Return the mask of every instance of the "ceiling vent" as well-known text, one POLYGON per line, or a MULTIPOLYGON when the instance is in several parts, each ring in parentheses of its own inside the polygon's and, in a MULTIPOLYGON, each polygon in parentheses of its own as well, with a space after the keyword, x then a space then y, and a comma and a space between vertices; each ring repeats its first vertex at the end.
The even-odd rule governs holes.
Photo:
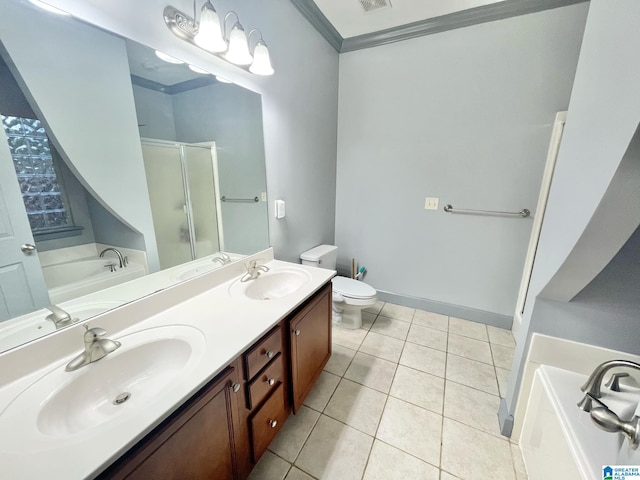
POLYGON ((388 8, 391 8, 391 4, 390 0, 359 0, 359 1, 365 12, 370 12, 388 8))

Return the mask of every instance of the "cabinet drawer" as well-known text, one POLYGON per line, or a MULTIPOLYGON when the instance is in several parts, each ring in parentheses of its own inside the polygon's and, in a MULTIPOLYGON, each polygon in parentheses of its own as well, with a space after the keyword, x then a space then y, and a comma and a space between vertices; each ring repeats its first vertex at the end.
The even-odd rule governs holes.
POLYGON ((279 384, 284 383, 284 377, 283 356, 279 353, 271 364, 249 384, 249 394, 247 399, 248 407, 251 410, 261 403, 264 398, 266 398, 269 393, 277 388, 279 384))
POLYGON ((250 380, 268 363, 277 355, 282 352, 282 335, 279 327, 270 332, 267 337, 257 343, 249 352, 244 355, 245 371, 245 379, 250 380))
POLYGON ((258 410, 251 420, 252 443, 253 449, 253 461, 257 462, 280 429, 288 416, 288 410, 286 406, 284 385, 280 384, 263 406, 258 410))

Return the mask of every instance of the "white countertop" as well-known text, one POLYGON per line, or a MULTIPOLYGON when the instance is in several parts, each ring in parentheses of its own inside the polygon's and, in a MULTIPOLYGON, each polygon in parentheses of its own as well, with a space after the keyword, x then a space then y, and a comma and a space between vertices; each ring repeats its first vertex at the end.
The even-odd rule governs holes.
MULTIPOLYGON (((39 340, 0 355, 0 478, 41 479, 53 476, 70 480, 94 477, 136 443, 226 367, 229 363, 261 337, 335 275, 334 271, 299 265, 294 266, 308 272, 312 279, 297 291, 283 298, 266 301, 230 297, 229 288, 244 272, 243 262, 238 262, 88 320, 89 326, 108 329, 107 337, 116 340, 122 337, 122 347, 111 355, 127 350, 127 334, 145 329, 171 325, 186 325, 198 329, 205 338, 205 347, 197 363, 184 375, 180 375, 159 395, 141 405, 126 405, 127 413, 76 434, 48 436, 40 432, 37 423, 37 412, 20 401, 20 394, 34 382, 53 370, 61 369, 83 349, 83 326, 76 325, 39 340), (135 406, 134 420, 128 417, 135 406)), ((273 250, 269 249, 246 259, 265 259, 270 268, 287 268, 294 264, 273 260, 273 250)), ((70 380, 95 366, 97 362, 68 373, 70 380)), ((133 396, 127 403, 136 402, 133 396)))

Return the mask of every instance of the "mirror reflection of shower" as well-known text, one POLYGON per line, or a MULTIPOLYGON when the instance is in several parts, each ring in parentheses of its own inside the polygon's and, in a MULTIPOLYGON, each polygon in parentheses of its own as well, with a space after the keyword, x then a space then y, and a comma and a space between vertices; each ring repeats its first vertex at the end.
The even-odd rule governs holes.
POLYGON ((169 268, 223 250, 222 229, 218 190, 217 160, 215 142, 200 145, 145 139, 141 142, 154 226, 161 269, 169 268))

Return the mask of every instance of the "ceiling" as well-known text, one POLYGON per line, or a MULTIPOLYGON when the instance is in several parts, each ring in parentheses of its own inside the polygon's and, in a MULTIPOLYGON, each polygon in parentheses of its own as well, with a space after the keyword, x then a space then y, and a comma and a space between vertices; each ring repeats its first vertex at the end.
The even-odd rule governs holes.
POLYGON ((385 44, 445 31, 584 2, 589 0, 395 0, 291 0, 301 13, 336 50, 341 53, 385 44))

